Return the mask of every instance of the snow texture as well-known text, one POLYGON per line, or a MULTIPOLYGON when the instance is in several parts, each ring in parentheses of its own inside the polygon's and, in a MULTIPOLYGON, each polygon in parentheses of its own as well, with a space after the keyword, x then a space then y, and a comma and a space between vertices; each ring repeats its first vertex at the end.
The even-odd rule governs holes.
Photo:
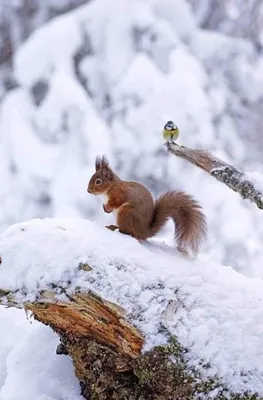
POLYGON ((244 179, 246 179, 252 183, 253 183, 254 186, 256 190, 257 190, 263 194, 263 174, 256 172, 246 172, 245 176, 244 174, 244 179))
POLYGON ((59 343, 58 337, 47 327, 35 321, 29 321, 26 317, 24 311, 13 309, 5 309, 1 306, 0 311, 0 330, 1 334, 0 353, 0 400, 84 400, 80 393, 79 384, 74 374, 74 368, 70 358, 65 356, 57 356, 55 351, 56 347, 59 343))
MULTIPOLYGON (((186 162, 166 155, 160 131, 167 120, 173 119, 181 130, 179 142, 191 147, 205 148, 221 158, 247 170, 253 170, 249 162, 257 150, 261 161, 261 129, 263 72, 263 59, 255 50, 252 41, 233 37, 224 33, 200 28, 202 18, 217 9, 215 5, 197 5, 199 11, 194 14, 186 0, 141 1, 137 0, 93 0, 87 4, 52 20, 35 31, 14 55, 14 73, 19 86, 5 96, 0 108, 0 208, 0 232, 15 223, 37 217, 92 218, 106 221, 96 199, 86 196, 86 186, 92 172, 95 156, 105 153, 124 179, 136 179, 147 185, 155 195, 170 189, 184 189, 197 197, 204 207, 209 223, 209 240, 206 250, 216 261, 229 264, 247 276, 263 276, 261 265, 263 261, 262 250, 263 228, 261 212, 234 193, 186 162), (244 229, 239 229, 237 222, 243 220, 244 229)), ((254 161, 254 171, 262 172, 262 166, 254 161)), ((231 8, 235 9, 235 1, 231 1, 231 8)), ((222 10, 227 12, 225 2, 222 10)))
MULTIPOLYGON (((129 320, 142 330, 146 340, 144 350, 167 342, 167 332, 175 334, 182 345, 190 349, 187 355, 189 364, 198 367, 199 363, 209 364, 210 368, 202 369, 202 373, 211 376, 218 375, 231 391, 242 393, 246 391, 263 395, 263 353, 261 344, 263 332, 263 280, 243 276, 229 267, 216 264, 203 255, 196 259, 189 259, 179 255, 175 249, 155 240, 148 241, 142 244, 130 237, 106 229, 93 222, 73 219, 37 219, 29 222, 14 225, 0 236, 0 245, 2 260, 0 279, 2 289, 19 290, 17 297, 20 301, 34 300, 40 289, 50 289, 52 284, 58 285, 70 293, 78 286, 83 290, 90 289, 104 298, 120 305, 126 309, 129 320), (88 263, 93 269, 88 273, 78 268, 80 262, 88 263), (167 310, 167 304, 172 301, 173 305, 167 310), (160 328, 163 323, 167 331, 160 328)), ((11 352, 7 359, 7 366, 11 371, 0 393, 5 400, 13 398, 9 383, 13 379, 22 380, 29 365, 21 366, 16 373, 12 368, 12 364, 32 351, 33 369, 46 351, 50 354, 55 350, 56 340, 48 329, 37 325, 28 334, 25 320, 20 328, 23 337, 20 345, 11 352), (45 348, 40 348, 36 345, 43 339, 45 348)), ((44 379, 49 373, 53 380, 44 392, 52 398, 52 382, 57 379, 66 380, 71 369, 67 359, 66 364, 58 357, 55 361, 50 372, 41 361, 40 366, 44 379), (53 374, 59 364, 64 369, 53 374)), ((37 377, 31 383, 30 394, 37 393, 35 386, 41 391, 41 383, 37 377)), ((73 393, 75 385, 71 376, 66 387, 59 386, 62 391, 70 387, 73 393)), ((57 290, 58 298, 64 299, 57 290)), ((30 398, 22 392, 24 397, 18 399, 30 398)), ((7 338, 8 346, 12 343, 7 338)))

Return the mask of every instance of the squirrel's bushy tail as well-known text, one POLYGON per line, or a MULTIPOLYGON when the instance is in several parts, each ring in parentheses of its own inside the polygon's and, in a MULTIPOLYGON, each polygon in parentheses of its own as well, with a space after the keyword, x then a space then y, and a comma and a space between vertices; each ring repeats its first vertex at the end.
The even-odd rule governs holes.
POLYGON ((177 241, 178 247, 181 251, 187 251, 189 248, 194 254, 198 252, 199 248, 206 236, 207 232, 207 225, 205 216, 202 211, 201 205, 191 196, 181 191, 171 191, 166 193, 156 200, 154 214, 151 224, 151 232, 153 236, 161 229, 169 218, 172 218, 175 224, 175 237, 177 241))

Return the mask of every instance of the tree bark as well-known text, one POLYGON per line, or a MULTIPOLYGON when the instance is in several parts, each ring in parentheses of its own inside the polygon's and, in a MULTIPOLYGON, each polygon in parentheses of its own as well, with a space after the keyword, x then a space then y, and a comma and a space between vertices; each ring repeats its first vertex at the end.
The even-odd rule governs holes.
POLYGON ((207 151, 203 150, 193 149, 173 143, 167 143, 168 150, 171 154, 184 159, 200 168, 219 181, 223 183, 236 192, 240 194, 243 199, 248 199, 255 204, 259 209, 263 209, 263 193, 256 189, 253 183, 246 178, 245 174, 229 164, 214 156, 207 151))
POLYGON ((88 399, 118 399, 125 395, 134 391, 134 383, 136 378, 133 372, 132 361, 141 355, 141 351, 144 341, 142 334, 126 320, 124 311, 121 307, 103 299, 91 292, 87 293, 78 293, 71 295, 65 294, 67 301, 56 301, 55 292, 49 291, 40 291, 38 300, 32 303, 20 304, 16 299, 16 293, 0 290, 0 304, 10 307, 24 308, 26 312, 31 312, 36 320, 49 326, 59 335, 61 343, 57 348, 57 354, 63 354, 70 355, 73 361, 76 375, 79 380, 83 396, 88 399), (117 386, 116 397, 112 395, 115 386, 117 386))
POLYGON ((79 339, 84 338, 97 340, 97 342, 110 347, 128 359, 132 359, 136 357, 140 354, 143 343, 143 338, 139 331, 127 322, 124 318, 124 311, 118 306, 102 299, 91 293, 79 294, 67 296, 70 301, 66 303, 59 302, 55 303, 49 303, 41 302, 25 304, 25 309, 32 312, 35 319, 45 324, 50 326, 61 335, 66 336, 69 338, 73 336, 79 339))

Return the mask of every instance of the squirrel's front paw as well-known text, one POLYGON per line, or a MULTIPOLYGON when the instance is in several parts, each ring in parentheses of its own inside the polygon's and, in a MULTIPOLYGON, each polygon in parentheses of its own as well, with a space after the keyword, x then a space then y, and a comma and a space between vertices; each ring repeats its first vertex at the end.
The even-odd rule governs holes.
POLYGON ((113 210, 110 208, 109 208, 107 204, 103 204, 103 206, 104 212, 109 213, 111 213, 113 210))
POLYGON ((119 229, 118 226, 114 225, 107 225, 109 226, 104 226, 107 228, 111 230, 111 231, 115 231, 115 230, 119 229))

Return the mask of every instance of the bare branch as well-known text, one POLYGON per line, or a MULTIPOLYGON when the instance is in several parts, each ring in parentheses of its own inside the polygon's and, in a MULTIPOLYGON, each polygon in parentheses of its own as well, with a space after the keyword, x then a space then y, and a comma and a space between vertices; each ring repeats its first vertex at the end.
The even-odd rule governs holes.
POLYGON ((207 151, 203 150, 193 149, 173 143, 167 143, 168 152, 176 156, 185 159, 200 168, 226 185, 231 189, 240 194, 243 199, 247 199, 256 204, 259 209, 263 209, 263 195, 260 191, 256 189, 253 183, 247 179, 244 173, 237 170, 236 168, 214 156, 207 151))

